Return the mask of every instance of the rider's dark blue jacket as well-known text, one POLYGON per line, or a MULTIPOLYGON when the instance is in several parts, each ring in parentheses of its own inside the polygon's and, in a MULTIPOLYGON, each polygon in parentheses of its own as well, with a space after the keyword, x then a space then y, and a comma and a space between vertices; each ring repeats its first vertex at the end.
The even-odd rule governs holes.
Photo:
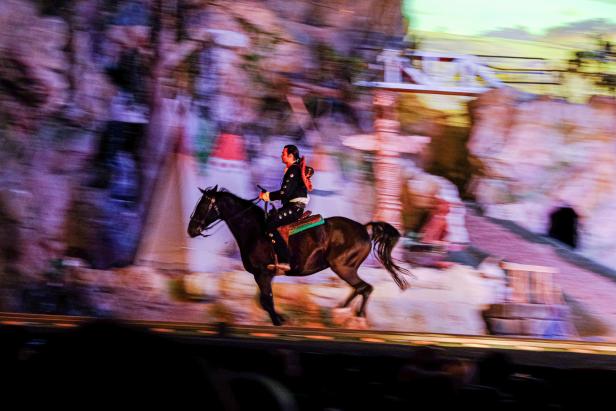
POLYGON ((291 200, 298 198, 307 198, 307 189, 301 175, 301 169, 298 161, 289 167, 286 171, 283 178, 280 190, 270 192, 269 197, 271 201, 280 200, 283 206, 291 205, 291 200))

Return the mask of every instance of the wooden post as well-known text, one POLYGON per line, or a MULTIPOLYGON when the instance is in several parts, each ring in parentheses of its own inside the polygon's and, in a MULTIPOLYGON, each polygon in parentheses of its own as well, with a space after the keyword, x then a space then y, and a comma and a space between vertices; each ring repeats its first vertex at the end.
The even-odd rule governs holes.
POLYGON ((511 291, 511 301, 517 303, 529 303, 529 275, 528 271, 522 270, 509 270, 509 275, 511 291))
POLYGON ((377 145, 377 149, 374 167, 377 203, 374 215, 375 221, 384 221, 390 223, 398 230, 402 230, 402 222, 401 213, 402 207, 400 199, 401 189, 401 168, 399 164, 399 152, 398 147, 400 126, 396 114, 397 96, 395 92, 377 90, 375 94, 374 103, 377 109, 376 114, 375 126, 377 145))
POLYGON ((557 268, 542 266, 517 264, 515 263, 503 263, 502 268, 506 271, 508 281, 512 291, 510 301, 518 303, 549 304, 560 304, 562 300, 561 292, 555 284, 553 276, 557 272, 557 268))
POLYGON ((400 50, 385 49, 382 54, 378 56, 377 61, 384 63, 384 81, 392 83, 398 83, 402 81, 402 71, 401 73, 403 59, 400 54, 401 54, 400 50))

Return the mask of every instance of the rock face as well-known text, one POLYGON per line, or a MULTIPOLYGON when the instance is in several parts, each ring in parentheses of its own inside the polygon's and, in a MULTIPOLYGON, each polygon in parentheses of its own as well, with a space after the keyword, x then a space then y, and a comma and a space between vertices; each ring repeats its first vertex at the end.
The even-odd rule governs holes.
POLYGON ((55 112, 66 102, 69 85, 66 76, 68 68, 63 50, 68 41, 68 25, 60 18, 39 16, 34 6, 28 2, 10 0, 0 5, 0 47, 4 64, 2 64, 3 91, 7 94, 7 98, 2 99, 2 110, 14 117, 21 119, 23 123, 28 120, 33 121, 55 112))
POLYGON ((403 189, 404 229, 412 231, 420 231, 425 224, 429 213, 436 207, 437 201, 446 202, 448 206, 446 216, 446 228, 443 240, 451 246, 459 246, 466 245, 470 242, 468 233, 465 224, 466 209, 460 198, 457 188, 451 182, 444 178, 426 173, 414 167, 408 167, 404 174, 406 183, 403 189))
POLYGON ((297 1, 267 0, 266 4, 283 18, 283 23, 290 32, 295 32, 300 39, 308 39, 322 41, 332 45, 337 51, 349 53, 359 44, 371 41, 377 43, 401 36, 405 33, 404 21, 401 10, 401 0, 369 0, 365 1, 335 0, 326 3, 301 0, 297 1))
POLYGON ((1 4, 0 51, 2 84, 0 88, 0 114, 4 120, 0 132, 0 164, 0 219, 3 227, 0 243, 4 260, 0 270, 10 272, 17 283, 40 277, 43 271, 49 269, 50 260, 66 251, 65 224, 72 200, 71 192, 77 181, 93 146, 91 121, 96 112, 96 105, 89 99, 82 99, 85 108, 89 106, 89 114, 71 118, 69 93, 76 98, 83 95, 77 86, 70 92, 71 70, 65 50, 70 38, 67 22, 56 16, 41 16, 32 4, 22 1, 8 1, 1 4))
POLYGON ((616 194, 616 100, 604 97, 594 97, 584 106, 548 98, 528 98, 506 89, 490 91, 481 96, 471 104, 472 128, 468 146, 475 172, 471 186, 472 193, 488 215, 497 218, 511 220, 536 233, 548 234, 577 247, 585 255, 607 266, 616 267, 616 256, 613 236, 616 232, 616 220, 613 213, 616 194))
POLYGON ((304 79, 308 84, 342 88, 340 76, 349 75, 345 71, 353 66, 350 56, 362 56, 366 60, 375 56, 362 49, 370 39, 375 46, 383 46, 389 37, 401 39, 405 32, 401 10, 401 0, 375 1, 356 1, 338 0, 324 4, 302 0, 290 1, 259 1, 221 2, 206 8, 204 20, 209 30, 215 31, 211 48, 213 77, 217 87, 217 92, 212 105, 215 119, 219 121, 247 123, 262 122, 262 99, 273 97, 283 102, 290 86, 288 76, 304 79), (245 41, 230 41, 238 36, 243 36, 245 41))
POLYGON ((306 92, 318 98, 324 90, 347 90, 336 98, 352 111, 349 118, 370 118, 370 113, 359 113, 349 96, 354 69, 373 57, 362 47, 368 42, 379 48, 390 38, 401 38, 404 32, 400 0, 337 1, 326 3, 305 1, 259 1, 183 2, 183 8, 157 8, 158 2, 147 0, 47 2, 7 0, 0 3, 0 127, 0 286, 19 288, 30 281, 44 281, 42 273, 50 267, 50 261, 68 254, 85 259, 90 266, 104 269, 131 264, 138 243, 162 160, 176 147, 175 132, 166 125, 177 123, 166 108, 178 99, 188 99, 202 118, 212 124, 215 131, 231 125, 240 130, 248 125, 260 130, 260 138, 299 129, 288 108, 287 95, 294 79, 300 79, 306 92))
POLYGON ((0 58, 3 62, 0 75, 3 79, 0 88, 0 114, 4 119, 0 134, 2 140, 0 180, 0 217, 3 226, 0 244, 4 258, 0 270, 11 274, 1 280, 5 283, 10 276, 9 287, 41 279, 42 273, 50 268, 50 261, 67 252, 67 231, 68 217, 89 159, 97 145, 96 127, 104 112, 103 104, 108 86, 100 72, 94 71, 83 31, 79 29, 79 14, 75 16, 71 31, 69 22, 57 15, 41 15, 36 7, 28 1, 11 1, 2 3, 0 30, 0 58))

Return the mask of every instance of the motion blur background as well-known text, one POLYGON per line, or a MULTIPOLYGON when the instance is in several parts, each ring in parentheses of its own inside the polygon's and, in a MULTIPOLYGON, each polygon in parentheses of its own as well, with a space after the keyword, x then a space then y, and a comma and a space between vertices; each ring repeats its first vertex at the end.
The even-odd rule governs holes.
MULTIPOLYGON (((413 270, 412 288, 401 294, 376 262, 369 260, 359 274, 376 287, 368 310, 367 327, 377 330, 616 341, 616 252, 616 152, 616 2, 608 0, 493 1, 401 0, 264 1, 139 0, 5 0, 0 3, 0 311, 154 320, 267 325, 270 321, 258 305, 254 280, 243 271, 233 237, 221 224, 209 239, 186 237, 189 216, 200 196, 197 187, 219 185, 247 199, 258 196, 257 184, 276 189, 283 172, 278 155, 285 144, 296 144, 316 171, 309 209, 324 216, 342 215, 363 222, 384 217, 404 234, 396 255, 413 270), (396 204, 394 215, 382 208, 384 198, 396 204), (386 180, 374 170, 389 166, 386 180)), ((331 311, 347 292, 346 285, 329 271, 307 278, 276 278, 276 301, 293 325, 312 328, 353 327, 357 324, 331 311)))

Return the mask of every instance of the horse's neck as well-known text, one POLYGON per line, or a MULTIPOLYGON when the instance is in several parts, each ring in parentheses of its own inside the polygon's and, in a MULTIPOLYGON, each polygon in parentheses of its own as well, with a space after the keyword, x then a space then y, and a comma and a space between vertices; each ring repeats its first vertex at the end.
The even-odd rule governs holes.
POLYGON ((241 200, 231 195, 227 194, 224 198, 221 198, 225 203, 223 208, 225 209, 224 219, 240 248, 240 251, 244 251, 249 244, 254 242, 256 237, 264 234, 262 224, 256 211, 250 208, 257 207, 250 204, 246 204, 241 200))

